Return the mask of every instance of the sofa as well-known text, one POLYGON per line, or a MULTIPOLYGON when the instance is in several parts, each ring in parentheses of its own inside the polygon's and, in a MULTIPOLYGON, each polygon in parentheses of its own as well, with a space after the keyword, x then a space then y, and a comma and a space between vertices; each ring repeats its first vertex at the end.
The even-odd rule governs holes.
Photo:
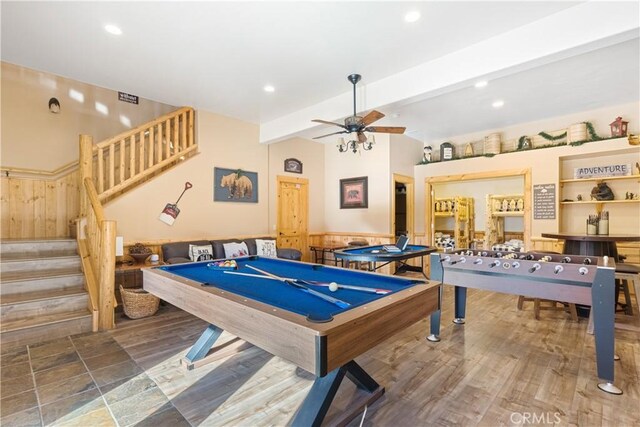
MULTIPOLYGON (((213 250, 213 259, 221 259, 225 258, 225 253, 223 245, 226 243, 238 243, 245 242, 247 246, 250 255, 256 255, 257 251, 256 246, 256 239, 269 240, 276 240, 272 237, 255 237, 257 238, 211 240, 199 240, 179 242, 167 243, 162 245, 163 261, 168 264, 175 264, 191 262, 189 255, 189 245, 195 245, 199 246, 206 245, 211 245, 213 250)), ((302 255, 299 250, 291 248, 277 248, 277 257, 280 258, 299 261, 302 255)))

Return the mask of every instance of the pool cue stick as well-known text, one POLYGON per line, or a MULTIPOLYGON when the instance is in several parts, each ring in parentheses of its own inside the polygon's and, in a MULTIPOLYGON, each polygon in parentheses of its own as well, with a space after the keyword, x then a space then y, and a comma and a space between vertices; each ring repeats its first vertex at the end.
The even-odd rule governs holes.
POLYGON ((284 283, 288 284, 326 301, 336 305, 341 308, 348 308, 351 304, 341 300, 324 294, 311 289, 306 286, 296 282, 295 279, 282 278, 276 275, 260 269, 250 265, 245 266, 266 275, 280 280, 284 283))
MULTIPOLYGON (((314 286, 329 287, 331 283, 325 282, 311 281, 302 279, 282 278, 273 277, 269 276, 246 273, 231 271, 224 271, 224 273, 259 278, 275 280, 280 281, 283 279, 294 280, 300 283, 314 286)), ((382 288, 376 288, 359 286, 351 285, 346 285, 335 283, 340 288, 354 290, 364 292, 373 293, 383 295, 393 292, 391 290, 382 288)))
MULTIPOLYGON (((225 274, 239 275, 244 276, 257 278, 266 279, 277 281, 283 281, 281 280, 285 278, 279 278, 268 276, 255 274, 238 272, 234 271, 224 271, 225 274)), ((294 280, 292 279, 286 278, 289 280, 294 280)))
MULTIPOLYGON (((352 285, 345 285, 336 283, 339 289, 340 288, 354 290, 363 292, 379 294, 382 295, 387 294, 392 292, 391 290, 382 288, 375 288, 367 287, 352 285)), ((307 283, 311 285, 325 287, 329 287, 331 283, 321 282, 310 281, 299 279, 298 280, 303 283, 307 283)))

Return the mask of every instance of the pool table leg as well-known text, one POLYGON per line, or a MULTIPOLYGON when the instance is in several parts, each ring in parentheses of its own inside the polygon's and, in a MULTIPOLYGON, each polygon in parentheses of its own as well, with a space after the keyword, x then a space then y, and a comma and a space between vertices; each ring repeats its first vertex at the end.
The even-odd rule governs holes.
POLYGON ((456 286, 454 287, 455 307, 455 317, 453 322, 457 324, 464 324, 465 322, 466 301, 466 297, 467 289, 464 287, 456 286))
POLYGON ((185 357, 188 362, 192 363, 205 357, 216 341, 220 336, 223 330, 212 324, 210 324, 189 351, 185 357))
POLYGON ((345 375, 356 384, 358 388, 365 390, 371 395, 372 399, 367 402, 370 403, 381 396, 385 390, 353 360, 346 364, 332 371, 323 377, 316 377, 309 393, 295 415, 291 425, 294 426, 320 426, 334 398, 345 375))

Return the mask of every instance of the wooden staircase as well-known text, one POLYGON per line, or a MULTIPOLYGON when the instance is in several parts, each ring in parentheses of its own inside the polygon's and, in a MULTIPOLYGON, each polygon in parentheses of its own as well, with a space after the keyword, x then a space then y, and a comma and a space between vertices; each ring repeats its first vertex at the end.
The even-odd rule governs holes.
POLYGON ((2 346, 17 344, 35 343, 68 335, 92 331, 93 317, 88 307, 89 301, 75 239, 59 239, 37 240, 9 240, 1 242, 2 258, 0 262, 0 342, 2 346))
POLYGON ((43 340, 93 330, 107 330, 114 327, 115 288, 114 283, 116 223, 105 218, 103 205, 197 154, 197 147, 194 135, 195 111, 189 107, 184 107, 96 144, 89 135, 80 135, 78 163, 64 167, 61 171, 66 176, 27 169, 3 167, 2 191, 0 199, 2 236, 17 239, 2 242, 2 254, 0 276, 0 339, 4 345, 12 343, 33 343, 43 340), (70 221, 76 224, 77 240, 61 238, 70 232, 66 224, 70 221), (61 206, 66 206, 65 215, 60 219, 61 206), (50 240, 34 240, 45 236, 58 238, 50 240))

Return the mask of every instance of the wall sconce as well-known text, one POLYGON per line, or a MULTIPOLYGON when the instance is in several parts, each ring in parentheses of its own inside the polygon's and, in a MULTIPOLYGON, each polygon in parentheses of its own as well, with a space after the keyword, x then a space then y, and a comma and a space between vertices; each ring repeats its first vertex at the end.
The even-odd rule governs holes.
POLYGON ((48 103, 49 112, 50 111, 51 113, 58 114, 60 111, 61 107, 59 102, 56 97, 51 97, 48 103))

